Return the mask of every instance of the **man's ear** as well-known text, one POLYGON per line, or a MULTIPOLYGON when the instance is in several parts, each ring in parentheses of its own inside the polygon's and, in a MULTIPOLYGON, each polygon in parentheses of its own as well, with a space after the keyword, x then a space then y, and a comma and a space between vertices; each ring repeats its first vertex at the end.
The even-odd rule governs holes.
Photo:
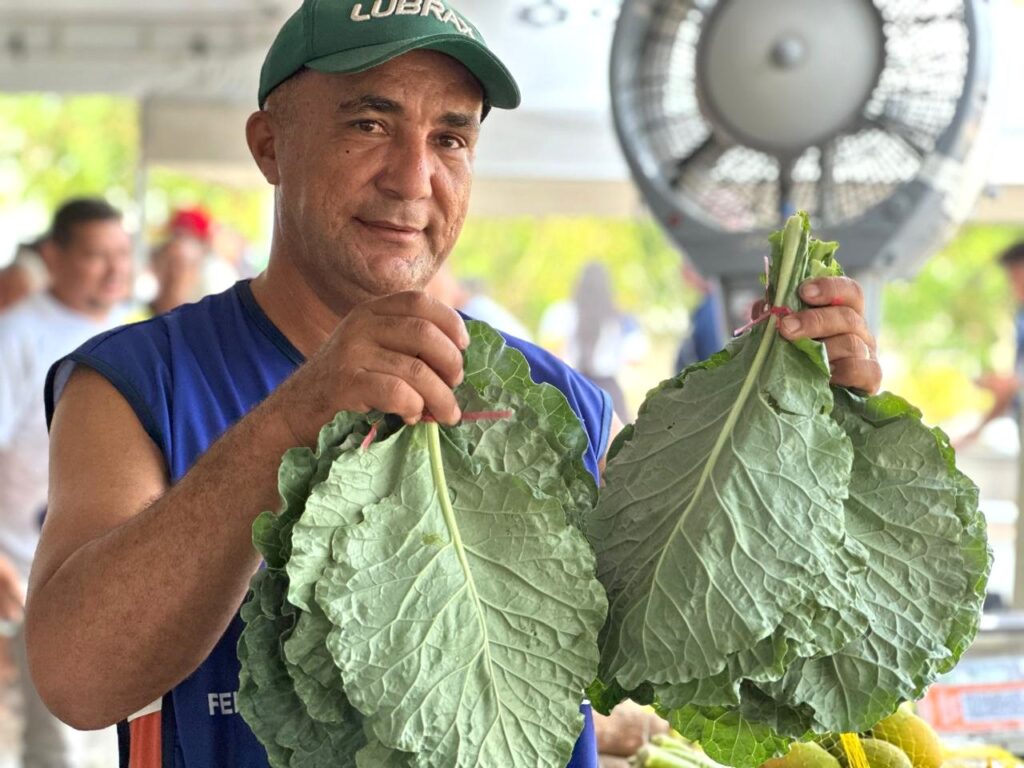
POLYGON ((246 126, 246 138, 251 153, 258 167, 269 184, 276 185, 280 183, 280 176, 277 160, 275 138, 275 125, 269 112, 265 110, 256 111, 248 118, 246 126))
POLYGON ((36 249, 46 267, 48 272, 52 273, 57 265, 57 260, 60 254, 60 248, 54 241, 52 237, 48 237, 41 242, 36 249))

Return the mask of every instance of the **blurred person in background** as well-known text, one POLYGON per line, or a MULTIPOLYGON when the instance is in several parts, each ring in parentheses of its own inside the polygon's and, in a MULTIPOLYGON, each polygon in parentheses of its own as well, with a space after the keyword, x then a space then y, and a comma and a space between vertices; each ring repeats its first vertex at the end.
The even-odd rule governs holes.
POLYGON ((0 312, 1 312, 46 287, 49 282, 49 275, 41 254, 41 250, 46 238, 43 236, 32 242, 20 245, 12 262, 6 267, 0 270, 0 312))
POLYGON ((483 284, 479 282, 470 283, 458 280, 446 261, 426 287, 426 292, 443 303, 461 312, 470 318, 484 322, 496 329, 521 339, 531 341, 531 335, 528 330, 508 309, 486 294, 483 284))
POLYGON ((720 296, 713 283, 705 278, 688 261, 684 261, 680 271, 683 283, 699 293, 699 304, 690 316, 691 324, 690 332, 680 345, 674 367, 674 373, 680 372, 692 364, 708 359, 723 348, 725 344, 724 330, 725 320, 720 296))
POLYGON ((193 237, 179 235, 165 241, 153 249, 150 258, 150 269, 156 281, 157 294, 148 305, 149 317, 168 312, 184 304, 197 300, 200 296, 201 273, 205 250, 203 243, 193 237))
POLYGON ((604 264, 593 260, 585 265, 576 283, 572 300, 552 304, 542 316, 539 330, 541 344, 561 357, 571 366, 611 395, 616 415, 625 423, 633 421, 618 377, 624 367, 643 358, 648 350, 647 336, 635 319, 620 310, 616 305, 610 273, 604 264))
POLYGON ((200 207, 175 210, 167 221, 162 239, 150 252, 148 273, 142 275, 136 289, 144 300, 129 317, 129 322, 138 322, 172 310, 182 305, 199 300, 204 294, 204 269, 211 247, 213 232, 212 219, 200 207))
POLYGON ((0 578, 0 611, 14 621, 12 646, 23 712, 22 765, 26 768, 58 768, 71 765, 71 730, 52 716, 36 694, 27 668, 25 642, 18 617, 23 599, 47 501, 49 451, 43 392, 49 365, 95 335, 119 323, 125 313, 122 303, 128 295, 132 266, 132 244, 119 211, 101 199, 82 198, 63 203, 54 217, 50 234, 41 249, 51 280, 49 290, 39 291, 0 316, 0 556, 17 574, 17 584, 0 578))
POLYGON ((973 443, 989 423, 1003 415, 1019 416, 1019 395, 1024 379, 1024 240, 1010 246, 999 255, 998 261, 1005 273, 1017 305, 1014 321, 1015 337, 1015 354, 1014 371, 1006 373, 990 372, 981 376, 975 383, 993 395, 993 405, 972 430, 954 442, 954 448, 964 449, 973 443))

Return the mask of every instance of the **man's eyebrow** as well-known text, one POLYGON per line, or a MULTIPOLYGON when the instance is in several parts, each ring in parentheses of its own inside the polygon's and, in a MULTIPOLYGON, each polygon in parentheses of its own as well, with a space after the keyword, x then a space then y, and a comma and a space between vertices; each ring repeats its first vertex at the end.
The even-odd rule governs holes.
POLYGON ((346 112, 368 112, 391 113, 401 113, 403 110, 402 106, 393 100, 385 97, 372 94, 367 94, 354 99, 343 102, 339 104, 339 110, 346 112))
MULTIPOLYGON (((385 114, 401 114, 405 111, 401 104, 389 98, 372 94, 366 94, 357 98, 343 102, 339 104, 339 111, 350 113, 356 113, 373 112, 385 114)), ((480 126, 480 118, 477 114, 462 112, 447 112, 440 117, 439 123, 449 128, 479 130, 480 126)))
POLYGON ((448 112, 443 115, 440 120, 441 124, 451 128, 477 130, 480 128, 480 118, 475 114, 456 112, 448 112))

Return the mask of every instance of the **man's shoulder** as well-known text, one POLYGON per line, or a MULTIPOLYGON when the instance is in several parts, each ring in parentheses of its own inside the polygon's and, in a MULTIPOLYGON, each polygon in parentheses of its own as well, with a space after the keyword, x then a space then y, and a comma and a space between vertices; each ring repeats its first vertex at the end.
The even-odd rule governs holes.
POLYGON ((47 305, 42 295, 38 293, 26 297, 0 314, 0 333, 8 333, 17 331, 28 325, 34 325, 47 314, 47 305))
POLYGON ((535 380, 540 372, 569 379, 579 378, 586 380, 567 363, 549 351, 532 342, 499 330, 507 345, 522 353, 527 359, 530 364, 535 380))

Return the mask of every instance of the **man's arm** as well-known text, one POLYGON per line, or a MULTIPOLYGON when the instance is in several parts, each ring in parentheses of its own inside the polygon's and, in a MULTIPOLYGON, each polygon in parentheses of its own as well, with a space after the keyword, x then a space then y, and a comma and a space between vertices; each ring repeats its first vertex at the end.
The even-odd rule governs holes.
POLYGON ((26 627, 32 674, 43 699, 59 718, 80 729, 100 728, 118 721, 154 701, 191 673, 207 656, 235 614, 259 561, 251 543, 251 521, 260 510, 277 508, 276 469, 293 438, 274 413, 259 410, 226 434, 179 484, 168 490, 164 459, 122 396, 101 375, 80 366, 73 374, 56 409, 52 425, 50 505, 32 575, 26 627))
POLYGON ((178 483, 169 488, 164 459, 120 394, 100 375, 82 366, 74 372, 57 405, 51 429, 50 502, 30 586, 26 621, 33 677, 44 701, 62 720, 82 729, 103 727, 123 719, 165 694, 202 664, 234 616, 260 560, 251 543, 251 524, 260 511, 278 508, 277 471, 284 451, 295 445, 313 445, 320 428, 340 410, 397 412, 413 423, 427 409, 440 421, 451 424, 460 418, 451 388, 463 378, 460 348, 469 342, 459 315, 420 294, 401 294, 354 309, 322 349, 253 411, 222 436, 178 483))

